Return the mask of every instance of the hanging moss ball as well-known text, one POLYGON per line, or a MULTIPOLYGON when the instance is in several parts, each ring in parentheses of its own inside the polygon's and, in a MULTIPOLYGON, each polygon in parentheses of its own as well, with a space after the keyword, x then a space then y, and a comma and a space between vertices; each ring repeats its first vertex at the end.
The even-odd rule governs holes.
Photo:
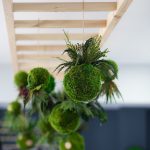
POLYGON ((40 86, 40 89, 46 89, 48 87, 50 78, 50 75, 47 69, 39 67, 37 68, 35 68, 30 71, 28 77, 28 86, 30 89, 34 89, 40 86))
POLYGON ((10 114, 11 113, 15 115, 19 115, 21 112, 21 104, 17 101, 13 101, 15 102, 10 103, 7 108, 7 110, 10 114))
POLYGON ((80 134, 76 133, 73 133, 69 135, 60 142, 59 149, 62 150, 85 150, 84 139, 80 134))
POLYGON ((55 87, 55 80, 53 76, 51 75, 49 75, 49 82, 46 88, 45 87, 45 91, 49 93, 53 91, 55 87))
POLYGON ((27 80, 28 74, 24 71, 19 71, 19 72, 15 74, 14 81, 16 85, 18 88, 25 87, 27 86, 27 80))
POLYGON ((77 102, 84 102, 86 103, 91 101, 97 96, 100 91, 101 87, 101 78, 99 69, 96 68, 89 64, 82 64, 84 65, 79 65, 72 68, 64 77, 64 82, 63 80, 64 88, 64 89, 68 96, 73 100, 77 102))
POLYGON ((109 80, 107 81, 111 80, 115 80, 113 79, 117 78, 118 72, 118 66, 116 62, 112 60, 107 60, 106 63, 108 67, 107 66, 107 70, 103 70, 103 68, 101 72, 101 77, 103 81, 106 81, 109 80))
POLYGON ((17 138, 17 143, 18 147, 22 150, 26 150, 34 147, 36 139, 35 141, 35 135, 31 134, 33 133, 29 133, 27 134, 19 134, 17 138))
POLYGON ((80 122, 80 120, 79 116, 75 110, 64 110, 62 107, 62 103, 60 104, 58 104, 53 108, 51 113, 49 117, 49 121, 52 127, 58 132, 62 134, 66 134, 71 133, 77 130, 79 126, 80 122))

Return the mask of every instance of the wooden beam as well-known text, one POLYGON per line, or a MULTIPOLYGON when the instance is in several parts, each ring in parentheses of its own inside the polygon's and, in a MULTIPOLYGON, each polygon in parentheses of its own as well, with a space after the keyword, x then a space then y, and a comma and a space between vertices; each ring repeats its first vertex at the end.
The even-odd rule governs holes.
POLYGON ((18 69, 17 59, 16 54, 16 45, 15 36, 14 21, 13 13, 12 10, 13 12, 12 4, 12 0, 2 0, 4 9, 5 16, 7 28, 9 42, 9 46, 11 50, 11 54, 13 66, 13 67, 15 73, 18 69))
MULTIPOLYGON (((52 2, 48 3, 14 3, 13 7, 13 11, 16 12, 79 12, 83 11, 83 3, 81 2, 62 2, 54 3, 56 2, 52 2)), ((116 10, 117 6, 117 3, 115 2, 85 2, 84 5, 84 11, 111 11, 116 10)))
POLYGON ((102 46, 107 39, 117 24, 120 20, 121 18, 127 10, 133 0, 118 0, 117 6, 117 10, 115 11, 110 13, 107 20, 107 24, 106 28, 103 29, 101 34, 102 36, 102 44, 101 42, 102 46))
POLYGON ((33 62, 32 61, 24 62, 18 62, 19 66, 19 68, 25 69, 28 68, 42 67, 55 70, 56 67, 60 64, 62 63, 59 61, 52 61, 52 60, 45 62, 39 62, 38 60, 33 62))
POLYGON ((54 50, 62 50, 62 51, 66 49, 66 46, 64 45, 18 45, 17 47, 17 51, 47 51, 51 50, 49 51, 54 50))
MULTIPOLYGON (((60 34, 56 33, 54 34, 16 34, 16 39, 17 41, 22 40, 65 40, 66 38, 64 34, 60 34)), ((90 34, 86 33, 84 34, 78 33, 80 34, 70 34, 68 35, 70 40, 83 40, 83 39, 85 40, 96 35, 96 33, 90 33, 92 34, 88 33, 90 34)))
POLYGON ((67 59, 65 60, 69 59, 67 55, 63 55, 59 54, 61 55, 55 54, 19 54, 17 56, 19 61, 20 60, 28 60, 26 61, 31 60, 50 60, 55 59, 56 60, 57 59, 58 61, 58 57, 63 59, 67 59))
MULTIPOLYGON (((83 20, 16 20, 15 23, 15 28, 82 28, 83 26, 83 20)), ((100 28, 106 27, 106 20, 84 20, 84 27, 87 28, 97 28, 102 27, 100 28)))

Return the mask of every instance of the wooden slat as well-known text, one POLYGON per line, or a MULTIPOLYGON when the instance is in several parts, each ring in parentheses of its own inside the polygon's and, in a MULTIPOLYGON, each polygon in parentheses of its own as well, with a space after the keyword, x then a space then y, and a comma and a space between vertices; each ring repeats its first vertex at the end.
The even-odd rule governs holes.
POLYGON ((16 52, 16 47, 15 36, 14 21, 12 9, 13 9, 12 6, 12 0, 2 0, 4 9, 5 16, 7 28, 9 43, 9 47, 10 45, 12 60, 13 66, 15 73, 18 69, 17 61, 16 52))
MULTIPOLYGON (((64 34, 16 34, 16 40, 65 40, 66 38, 64 34)), ((96 33, 90 34, 91 33, 87 34, 89 33, 82 34, 84 33, 80 34, 80 33, 78 34, 70 34, 68 35, 70 40, 83 40, 83 39, 85 40, 91 37, 96 35, 96 33)))
MULTIPOLYGON (((83 20, 16 20, 15 23, 15 28, 38 28, 36 27, 41 28, 82 28, 83 26, 83 20)), ((106 20, 84 20, 84 27, 87 28, 98 28, 102 27, 100 28, 106 27, 106 20)))
POLYGON ((67 47, 64 45, 18 45, 17 47, 17 51, 42 51, 57 50, 62 50, 62 51, 67 47))
POLYGON ((17 59, 22 60, 48 60, 55 59, 55 60, 59 58, 57 57, 64 59, 68 59, 68 56, 67 55, 63 55, 59 54, 61 55, 55 54, 20 54, 16 56, 19 58, 17 59))
MULTIPOLYGON (((83 3, 81 2, 65 2, 57 3, 51 2, 49 3, 14 3, 13 7, 13 11, 16 12, 78 12, 83 11, 83 3)), ((85 2, 84 5, 84 11, 111 11, 116 10, 117 6, 116 2, 85 2)))
POLYGON ((57 61, 51 62, 49 60, 48 64, 47 62, 40 62, 40 64, 37 60, 37 62, 22 62, 24 63, 20 62, 19 63, 19 68, 25 68, 23 69, 28 68, 41 67, 52 69, 53 69, 59 65, 61 63, 59 62, 55 62, 57 61))
POLYGON ((109 36, 117 24, 120 20, 123 15, 127 10, 133 0, 118 0, 117 10, 114 12, 110 13, 107 20, 107 24, 106 28, 104 28, 102 32, 102 37, 103 37, 102 39, 102 44, 101 42, 102 46, 106 40, 109 36))

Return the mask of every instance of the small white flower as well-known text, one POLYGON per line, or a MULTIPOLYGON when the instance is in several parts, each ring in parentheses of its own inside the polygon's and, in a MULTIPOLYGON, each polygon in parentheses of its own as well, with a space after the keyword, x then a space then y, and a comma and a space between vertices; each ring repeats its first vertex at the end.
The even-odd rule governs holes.
POLYGON ((65 148, 68 150, 69 150, 73 147, 72 146, 71 142, 67 141, 65 144, 65 148))

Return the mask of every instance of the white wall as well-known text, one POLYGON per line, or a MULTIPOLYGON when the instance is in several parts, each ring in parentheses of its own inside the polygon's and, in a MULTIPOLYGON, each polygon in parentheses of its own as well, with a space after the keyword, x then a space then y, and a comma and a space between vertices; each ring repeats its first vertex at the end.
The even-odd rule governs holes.
MULTIPOLYGON (((124 102, 119 100, 118 99, 118 103, 129 104, 150 104, 150 65, 120 65, 119 79, 117 82, 124 99, 124 102)), ((2 70, 0 77, 0 103, 6 103, 11 101, 14 100, 17 95, 17 91, 15 86, 13 82, 13 77, 12 70, 10 65, 1 65, 2 70)), ((57 83, 57 88, 55 89, 61 89, 61 83, 57 83)))

